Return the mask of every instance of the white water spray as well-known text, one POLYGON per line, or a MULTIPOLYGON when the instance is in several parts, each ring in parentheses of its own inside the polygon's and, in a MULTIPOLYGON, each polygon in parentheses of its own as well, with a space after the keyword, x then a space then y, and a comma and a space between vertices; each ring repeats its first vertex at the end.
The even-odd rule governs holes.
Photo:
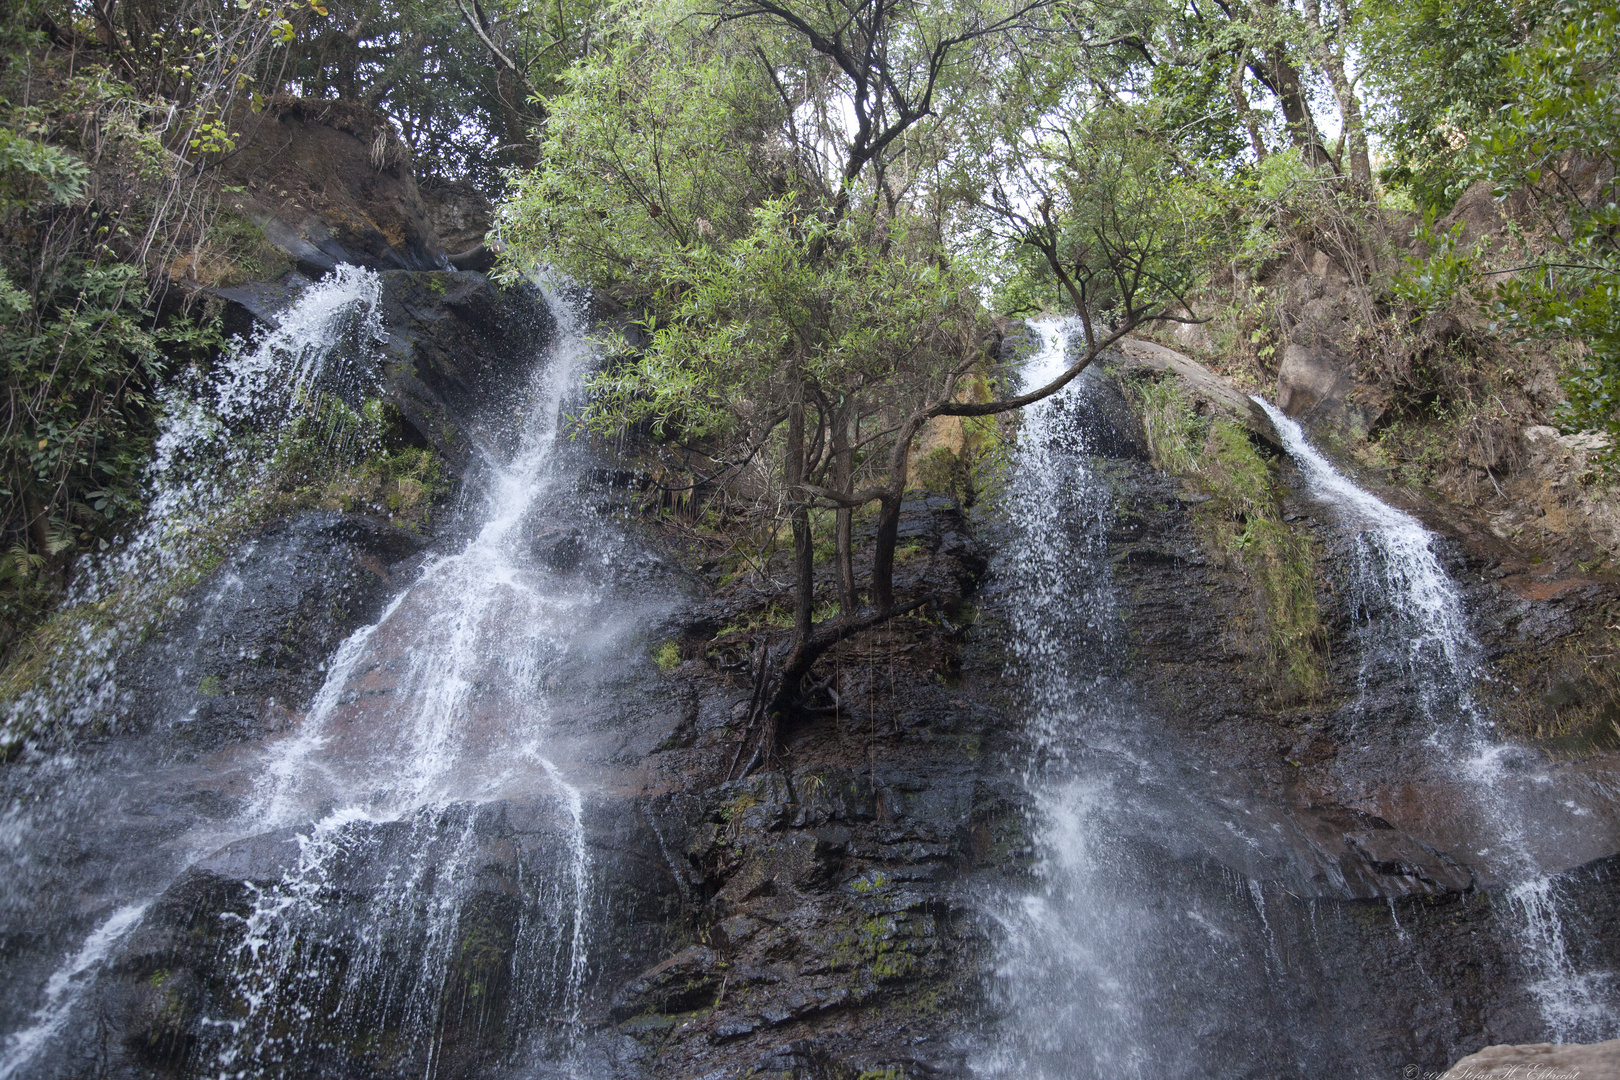
MULTIPOLYGON (((581 582, 564 583, 532 562, 526 551, 528 523, 568 476, 557 465, 564 448, 564 405, 590 355, 578 314, 558 292, 545 292, 558 329, 550 357, 537 370, 516 450, 508 456, 488 447, 483 521, 460 552, 431 561, 374 625, 357 632, 340 649, 300 731, 269 753, 253 805, 260 831, 299 824, 322 806, 337 805, 301 842, 301 860, 275 885, 257 890, 235 960, 234 1014, 218 1018, 216 1061, 221 1078, 232 1075, 241 1061, 287 1063, 289 1077, 307 1066, 308 1001, 322 985, 341 984, 341 993, 326 998, 324 1022, 350 1031, 385 1019, 405 1053, 436 1067, 450 978, 478 930, 470 899, 478 884, 480 805, 531 788, 537 773, 548 780, 564 845, 546 903, 563 902, 569 918, 551 921, 553 985, 541 988, 544 1012, 578 1025, 588 971, 590 866, 583 793, 554 761, 546 678, 571 651, 589 643, 583 627, 600 622, 596 589, 581 582), (375 856, 380 847, 405 858, 376 892, 360 925, 339 907, 347 859, 375 856), (341 961, 318 943, 341 941, 341 961), (409 948, 409 976, 400 971, 400 948, 409 948)), ((531 958, 513 955, 504 959, 513 968, 531 958)))
MULTIPOLYGON (((1357 606, 1365 611, 1376 602, 1387 608, 1390 624, 1383 635, 1388 647, 1404 651, 1404 666, 1414 683, 1423 712, 1433 725, 1430 741, 1466 785, 1495 834, 1501 872, 1510 880, 1506 892, 1518 915, 1517 935, 1531 990, 1552 1038, 1563 1041, 1612 1036, 1620 1027, 1602 993, 1610 976, 1579 973, 1570 956, 1557 906, 1555 882, 1537 870, 1520 811, 1503 796, 1504 760, 1512 749, 1489 738, 1489 724, 1476 705, 1470 688, 1477 677, 1479 648, 1468 627, 1461 597, 1433 550, 1434 536, 1411 515, 1390 506, 1351 482, 1309 443, 1300 425, 1265 400, 1255 396, 1303 474, 1312 496, 1331 506, 1355 539, 1357 606)), ((1363 688, 1370 658, 1363 655, 1363 688)))
MULTIPOLYGON (((1032 891, 992 911, 1004 934, 997 984, 1009 1025, 1001 1041, 977 1066, 988 1075, 1027 1078, 1145 1078, 1155 1074, 1148 995, 1140 960, 1153 931, 1151 915, 1120 875, 1115 822, 1128 781, 1114 763, 1095 768, 1071 759, 1101 750, 1128 763, 1131 748, 1117 736, 1118 715, 1101 676, 1116 648, 1118 631, 1106 532, 1113 513, 1111 486, 1090 454, 1090 431, 1081 410, 1089 380, 1085 377, 1024 411, 1003 505, 1015 528, 1001 569, 1017 599, 1008 609, 1013 660, 1010 673, 1029 701, 1025 724, 1034 748, 1024 779, 1032 793, 1037 885, 1032 891)), ((1077 319, 1033 322, 1041 347, 1023 368, 1024 387, 1043 385, 1065 368, 1077 319)))
POLYGON ((42 1051, 65 1025, 106 958, 125 936, 138 925, 149 904, 143 901, 119 908, 89 935, 79 950, 51 976, 45 988, 45 1001, 35 1012, 33 1025, 10 1036, 0 1054, 0 1080, 9 1080, 42 1051))
POLYGON ((343 265, 335 274, 306 288, 275 328, 232 344, 211 373, 182 372, 162 392, 164 421, 145 480, 150 500, 139 524, 104 557, 84 556, 76 566, 72 589, 54 621, 77 627, 76 640, 59 646, 35 686, 9 703, 0 724, 0 745, 38 730, 82 727, 115 714, 119 702, 118 662, 160 620, 179 611, 178 594, 208 555, 254 524, 248 493, 262 486, 274 456, 277 435, 320 389, 363 393, 375 383, 375 348, 385 339, 378 307, 382 285, 376 272, 343 265), (244 437, 250 427, 259 438, 244 437))
MULTIPOLYGON (((514 447, 497 432, 480 444, 485 471, 468 485, 485 500, 468 515, 478 524, 459 551, 432 559, 372 624, 351 634, 326 664, 327 676, 300 723, 258 750, 235 749, 227 770, 255 782, 230 818, 206 822, 152 853, 147 895, 158 895, 194 867, 246 879, 247 907, 225 921, 227 997, 204 1023, 194 1057, 217 1076, 300 1076, 387 1028, 389 1053, 432 1076, 456 1025, 547 1022, 571 1041, 585 1019, 593 921, 587 793, 570 775, 577 738, 554 708, 552 686, 626 631, 631 618, 590 574, 563 575, 541 564, 528 552, 535 521, 570 504, 564 407, 591 356, 580 313, 561 288, 542 292, 556 332, 525 394, 514 447), (510 894, 511 878, 490 875, 490 835, 502 836, 508 805, 525 815, 514 858, 523 898, 509 943, 479 905, 510 894), (514 986, 508 1014, 482 1013, 493 981, 514 986)), ((377 275, 347 270, 308 290, 275 331, 234 353, 217 379, 176 398, 155 470, 153 513, 128 547, 93 578, 84 596, 120 604, 150 567, 187 566, 186 539, 229 519, 239 496, 269 464, 261 441, 232 439, 243 423, 273 435, 311 389, 365 377, 368 345, 380 340, 377 275)), ((29 1027, 12 1034, 3 1051, 4 1077, 55 1074, 51 1049, 149 905, 122 907, 63 961, 29 1027)), ((101 667, 63 672, 60 687, 112 685, 121 644, 114 640, 99 654, 101 667)), ((30 827, 14 806, 3 821, 5 842, 20 851, 30 827)))

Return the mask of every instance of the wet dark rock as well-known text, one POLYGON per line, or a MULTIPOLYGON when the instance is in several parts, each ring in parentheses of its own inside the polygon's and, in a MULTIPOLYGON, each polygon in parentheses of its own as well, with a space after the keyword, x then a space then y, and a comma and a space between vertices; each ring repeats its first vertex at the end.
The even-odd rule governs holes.
MULTIPOLYGON (((377 823, 346 832, 344 842, 325 855, 318 892, 295 895, 278 890, 307 851, 313 823, 241 840, 191 868, 153 903, 128 940, 118 967, 97 981, 95 1007, 117 1033, 114 1047, 100 1046, 100 1076, 210 1076, 217 1018, 240 1014, 248 920, 259 901, 278 907, 277 926, 302 935, 300 962, 316 977, 282 983, 265 1006, 305 1017, 321 1034, 300 1050, 299 1065, 317 1074, 371 1080, 434 1068, 453 1076, 484 1076, 510 1051, 513 1030, 533 1031, 564 1005, 555 991, 535 1002, 515 995, 514 979, 536 978, 559 987, 556 934, 570 934, 572 913, 565 904, 550 929, 525 923, 544 891, 569 878, 568 814, 552 799, 542 799, 427 810, 420 818, 377 823), (451 935, 451 951, 436 955, 413 918, 403 912, 398 923, 376 923, 377 907, 441 902, 455 895, 457 918, 437 930, 451 935), (465 866, 465 876, 438 885, 432 872, 402 890, 391 869, 414 861, 420 866, 465 866), (444 1004, 430 1041, 410 1025, 409 1002, 421 993, 444 1004), (398 1045, 390 1056, 373 1052, 376 1032, 387 1032, 398 1045)), ((713 953, 700 946, 636 979, 666 946, 672 883, 657 861, 655 842, 633 805, 610 801, 596 805, 585 836, 593 872, 591 930, 606 986, 643 986, 652 1004, 680 1005, 712 995, 722 979, 713 953)), ((610 1044, 603 1052, 625 1065, 638 1057, 610 1044)), ((606 999, 584 1003, 589 1014, 605 1020, 606 999)))
POLYGON ((533 538, 530 545, 531 552, 541 564, 558 571, 570 571, 578 568, 586 548, 586 541, 583 533, 578 529, 567 527, 553 527, 544 529, 533 538))
POLYGON ((718 956, 706 946, 692 945, 659 963, 634 979, 615 995, 610 1013, 614 1019, 624 1019, 640 1013, 679 1013, 707 1007, 713 1004, 723 982, 718 956))
POLYGON ((412 559, 424 548, 424 538, 374 519, 335 512, 310 512, 271 523, 181 600, 180 612, 167 618, 157 635, 120 666, 128 674, 123 715, 143 728, 159 717, 172 717, 170 732, 197 750, 228 740, 278 730, 304 708, 324 678, 325 664, 345 636, 376 618, 389 597, 409 579, 412 559))
POLYGON ((228 336, 249 336, 258 325, 274 328, 279 326, 282 313, 291 306, 311 283, 310 279, 294 269, 273 281, 254 281, 236 287, 209 289, 207 293, 224 301, 223 331, 228 336))
POLYGON ((463 474, 473 463, 474 439, 486 439, 497 445, 510 445, 516 437, 514 403, 525 401, 524 386, 535 358, 556 333, 551 314, 528 287, 498 288, 481 274, 465 272, 427 273, 385 273, 381 313, 389 336, 385 349, 382 389, 419 441, 440 451, 453 471, 463 474))

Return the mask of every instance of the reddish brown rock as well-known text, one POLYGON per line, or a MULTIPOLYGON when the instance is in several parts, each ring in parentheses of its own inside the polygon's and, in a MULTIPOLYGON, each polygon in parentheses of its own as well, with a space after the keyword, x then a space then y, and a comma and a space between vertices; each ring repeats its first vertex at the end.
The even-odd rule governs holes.
POLYGON ((1620 1076, 1620 1039, 1593 1044, 1562 1044, 1493 1045, 1462 1059, 1442 1076, 1442 1080, 1614 1080, 1620 1076))

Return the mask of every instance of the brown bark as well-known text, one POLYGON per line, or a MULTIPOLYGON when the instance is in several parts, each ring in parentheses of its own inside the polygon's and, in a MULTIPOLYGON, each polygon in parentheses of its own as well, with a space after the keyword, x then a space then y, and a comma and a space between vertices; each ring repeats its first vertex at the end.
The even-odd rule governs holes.
POLYGON ((39 554, 50 558, 50 536, 48 508, 42 506, 39 501, 31 492, 24 496, 25 511, 28 516, 28 528, 39 554))
MULTIPOLYGON (((839 578, 840 604, 841 614, 847 618, 855 614, 857 605, 856 588, 853 566, 852 507, 840 505, 835 511, 836 555, 839 578)), ((853 480, 853 452, 850 441, 850 415, 852 402, 847 399, 834 413, 832 426, 831 443, 834 485, 838 491, 849 492, 853 480)))
POLYGON ((786 444, 785 479, 787 496, 793 507, 790 514, 795 570, 795 613, 792 650, 801 651, 811 634, 814 597, 813 566, 814 554, 810 527, 808 498, 803 488, 806 467, 804 413, 802 400, 790 406, 786 444))
POLYGON ((1340 111, 1345 149, 1350 163, 1349 173, 1355 183, 1371 187, 1372 177, 1364 117, 1359 100, 1345 70, 1342 55, 1334 49, 1322 25, 1319 0, 1305 0, 1305 12, 1312 25, 1324 31, 1314 51, 1319 67, 1332 88, 1340 111))
POLYGON ((1274 91, 1284 114, 1285 123, 1292 143, 1299 148, 1306 163, 1316 168, 1332 168, 1332 161, 1323 143, 1307 101, 1301 73, 1288 56, 1286 44, 1279 42, 1270 49, 1266 61, 1274 91))
POLYGON ((1229 90, 1235 107, 1241 116, 1248 134, 1257 162, 1265 161, 1267 152, 1258 120, 1243 87, 1244 76, 1247 70, 1246 62, 1240 53, 1233 67, 1229 84, 1229 90))
POLYGON ((893 571, 900 512, 908 478, 910 445, 928 417, 920 411, 906 421, 896 434, 891 458, 889 487, 879 500, 880 510, 874 545, 871 594, 873 603, 879 612, 889 612, 894 608, 893 571))

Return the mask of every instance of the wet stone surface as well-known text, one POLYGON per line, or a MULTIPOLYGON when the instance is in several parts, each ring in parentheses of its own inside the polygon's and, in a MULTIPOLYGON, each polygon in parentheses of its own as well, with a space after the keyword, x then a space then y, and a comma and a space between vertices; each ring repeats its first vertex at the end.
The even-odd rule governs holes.
POLYGON ((388 600, 411 576, 427 543, 423 537, 370 518, 334 512, 309 512, 268 525, 190 594, 151 642, 121 665, 127 672, 124 713, 126 720, 142 731, 161 721, 193 750, 210 749, 226 741, 278 731, 293 720, 323 680, 326 662, 350 632, 375 620, 388 600))

